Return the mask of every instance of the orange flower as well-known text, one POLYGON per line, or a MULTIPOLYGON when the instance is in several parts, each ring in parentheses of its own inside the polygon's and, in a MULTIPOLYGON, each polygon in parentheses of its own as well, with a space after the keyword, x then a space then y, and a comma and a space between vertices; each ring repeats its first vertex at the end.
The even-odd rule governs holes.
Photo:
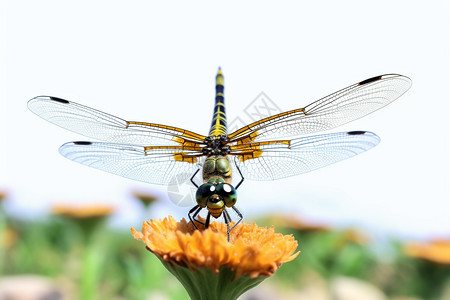
POLYGON ((416 257, 425 259, 434 262, 447 265, 450 264, 450 240, 436 240, 429 243, 410 243, 405 245, 404 249, 406 254, 412 257, 416 257))
POLYGON ((142 232, 138 232, 133 228, 131 229, 134 238, 142 241, 146 244, 148 249, 164 260, 179 264, 184 264, 192 269, 206 267, 217 273, 221 267, 225 266, 236 272, 235 278, 247 274, 252 278, 259 276, 270 276, 279 268, 282 263, 293 260, 300 252, 294 253, 298 245, 292 235, 286 236, 274 232, 273 228, 261 228, 256 225, 240 224, 230 232, 230 242, 227 241, 226 224, 213 222, 208 229, 196 230, 191 223, 183 219, 181 222, 176 222, 172 216, 163 220, 154 220, 144 222, 142 232))
POLYGON ((298 245, 292 235, 285 236, 274 232, 273 227, 269 229, 243 223, 235 227, 230 233, 230 243, 227 239, 227 226, 223 223, 212 222, 208 229, 203 228, 195 229, 193 225, 185 220, 176 223, 174 218, 169 216, 163 220, 154 220, 144 222, 142 232, 131 229, 134 238, 142 241, 147 245, 147 249, 156 254, 163 264, 183 285, 192 299, 209 299, 236 300, 242 293, 255 286, 271 275, 285 262, 291 261, 298 256, 299 252, 294 253, 298 245))

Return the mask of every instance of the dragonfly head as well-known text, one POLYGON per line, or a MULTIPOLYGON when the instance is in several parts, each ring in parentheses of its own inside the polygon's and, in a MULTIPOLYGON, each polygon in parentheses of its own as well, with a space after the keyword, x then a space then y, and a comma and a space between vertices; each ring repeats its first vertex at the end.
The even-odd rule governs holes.
POLYGON ((196 196, 196 200, 198 205, 203 208, 207 208, 213 217, 218 218, 221 214, 225 207, 230 207, 234 206, 237 200, 237 193, 235 189, 231 184, 227 183, 221 178, 211 178, 208 182, 203 184, 197 189, 196 196))

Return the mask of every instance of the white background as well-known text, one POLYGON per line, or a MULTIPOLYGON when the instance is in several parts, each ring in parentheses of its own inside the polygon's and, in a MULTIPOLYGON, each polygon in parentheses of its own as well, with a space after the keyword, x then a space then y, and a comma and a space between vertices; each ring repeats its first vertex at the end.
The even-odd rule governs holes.
POLYGON ((9 192, 8 211, 26 217, 40 215, 54 202, 66 201, 116 204, 120 210, 116 218, 125 227, 141 223, 142 214, 130 198, 130 191, 138 189, 155 193, 167 200, 153 213, 153 217, 172 215, 183 216, 188 208, 175 207, 166 198, 166 188, 138 183, 76 164, 59 155, 57 149, 63 142, 86 139, 36 117, 26 107, 26 101, 37 95, 51 95, 81 103, 129 120, 151 122, 180 127, 206 135, 211 121, 214 95, 214 77, 219 65, 224 71, 228 120, 234 119, 262 90, 284 110, 302 107, 332 92, 373 76, 389 73, 407 74, 413 81, 413 87, 396 102, 373 114, 332 131, 371 130, 383 139, 379 146, 357 157, 302 176, 271 182, 246 182, 239 190, 238 205, 247 217, 264 212, 296 212, 307 219, 343 225, 357 225, 383 234, 419 238, 450 237, 449 162, 448 158, 449 128, 447 119, 449 95, 450 13, 444 1, 251 1, 174 1, 137 1, 1 1, 0 160, 0 188, 9 192))

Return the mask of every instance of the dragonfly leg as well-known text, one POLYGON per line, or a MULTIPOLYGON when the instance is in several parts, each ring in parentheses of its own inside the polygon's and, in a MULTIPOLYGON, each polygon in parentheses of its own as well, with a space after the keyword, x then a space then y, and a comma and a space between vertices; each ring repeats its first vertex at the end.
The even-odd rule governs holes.
POLYGON ((230 232, 243 220, 243 216, 241 212, 234 206, 232 206, 233 209, 239 217, 239 219, 229 231, 230 232))
POLYGON ((194 178, 200 170, 200 168, 197 169, 197 170, 193 175, 190 180, 195 187, 198 188, 198 185, 194 182, 193 178, 194 180, 194 178))
POLYGON ((211 213, 208 211, 207 217, 204 226, 205 224, 205 228, 208 228, 210 223, 210 219, 211 213))
POLYGON ((231 230, 230 229, 230 225, 229 225, 231 221, 231 219, 227 211, 225 210, 223 211, 224 217, 224 219, 227 226, 227 234, 228 242, 230 242, 230 234, 231 230))
POLYGON ((244 179, 244 178, 237 164, 235 162, 235 165, 241 177, 241 178, 240 182, 236 185, 235 189, 237 190, 239 186, 243 183, 244 179))
POLYGON ((198 205, 196 205, 189 211, 188 216, 191 222, 197 230, 198 228, 195 223, 195 221, 203 225, 206 225, 202 222, 197 220, 196 217, 201 210, 202 208, 198 205), (191 216, 192 212, 194 214, 191 216))

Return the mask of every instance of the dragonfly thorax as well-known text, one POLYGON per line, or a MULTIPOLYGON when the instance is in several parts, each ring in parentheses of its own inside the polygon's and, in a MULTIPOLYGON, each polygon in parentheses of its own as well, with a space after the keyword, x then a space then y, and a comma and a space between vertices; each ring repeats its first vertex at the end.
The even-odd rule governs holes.
POLYGON ((230 151, 230 147, 227 145, 229 141, 229 138, 225 135, 221 135, 217 136, 213 135, 205 138, 204 142, 207 146, 204 146, 202 150, 203 154, 208 156, 213 155, 227 155, 230 151))
POLYGON ((205 161, 203 167, 203 182, 207 182, 213 179, 217 179, 219 178, 224 180, 225 182, 230 183, 231 181, 232 172, 228 158, 226 156, 218 155, 214 155, 212 156, 208 156, 205 161))

